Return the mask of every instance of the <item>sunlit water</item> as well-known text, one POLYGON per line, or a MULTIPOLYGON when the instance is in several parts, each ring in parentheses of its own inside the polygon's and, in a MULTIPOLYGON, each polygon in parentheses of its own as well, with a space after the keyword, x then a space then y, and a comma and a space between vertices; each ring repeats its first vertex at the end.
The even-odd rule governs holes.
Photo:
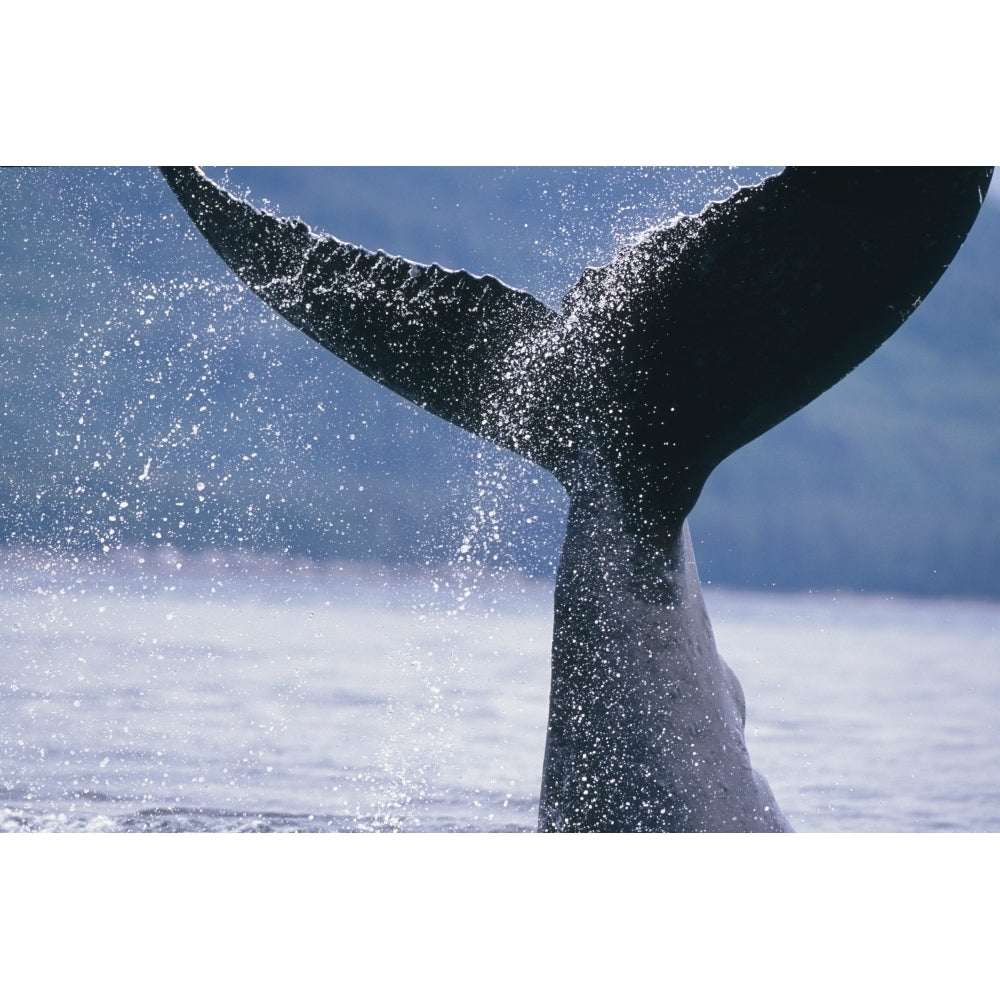
MULTIPOLYGON (((318 566, 217 555, 192 557, 165 551, 87 562, 11 553, 0 556, 0 825, 4 831, 529 831, 534 828, 544 744, 552 609, 551 587, 510 577, 471 584, 456 568, 421 575, 355 566, 318 566)), ((863 596, 708 592, 719 648, 741 678, 748 700, 748 747, 793 824, 800 831, 1000 830, 1000 605, 863 596)))

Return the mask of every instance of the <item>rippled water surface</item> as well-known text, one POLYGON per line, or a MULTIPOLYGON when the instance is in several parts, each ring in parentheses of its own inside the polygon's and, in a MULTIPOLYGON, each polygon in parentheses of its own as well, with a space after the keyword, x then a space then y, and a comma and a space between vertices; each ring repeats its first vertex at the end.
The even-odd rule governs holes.
MULTIPOLYGON (((457 569, 420 576, 391 571, 161 552, 93 563, 8 553, 0 559, 0 827, 4 831, 529 831, 534 829, 547 707, 552 588, 511 578, 472 585, 457 569)), ((708 599, 720 649, 743 682, 747 698, 749 751, 799 831, 1000 830, 1000 605, 986 603, 927 601, 875 596, 753 594, 710 591, 708 599)))

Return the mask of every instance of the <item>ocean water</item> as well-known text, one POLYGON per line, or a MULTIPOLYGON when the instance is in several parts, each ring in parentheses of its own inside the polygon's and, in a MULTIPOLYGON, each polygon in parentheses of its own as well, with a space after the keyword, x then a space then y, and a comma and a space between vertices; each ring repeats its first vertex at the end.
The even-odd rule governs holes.
MULTIPOLYGON (((87 560, 8 551, 0 560, 0 831, 340 831, 529 832, 534 829, 545 735, 552 586, 511 576, 486 578, 461 565, 425 573, 163 550, 87 560)), ((1000 831, 1000 604, 861 595, 744 593, 708 590, 707 598, 720 650, 742 681, 747 698, 749 751, 796 829, 803 832, 1000 831)))

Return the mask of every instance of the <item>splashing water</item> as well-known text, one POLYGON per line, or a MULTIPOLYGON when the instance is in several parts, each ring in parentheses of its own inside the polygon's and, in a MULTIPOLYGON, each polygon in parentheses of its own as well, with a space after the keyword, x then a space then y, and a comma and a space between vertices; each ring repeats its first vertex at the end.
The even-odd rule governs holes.
MULTIPOLYGON (((79 610, 99 621, 115 603, 91 604, 115 558, 140 568, 131 585, 154 600, 197 551, 423 562, 434 569, 434 598, 421 597, 388 655, 405 684, 424 691, 420 710, 384 699, 388 730, 372 748, 373 778, 349 777, 344 782, 381 781, 384 809, 374 811, 371 826, 397 828, 406 805, 431 799, 447 760, 459 752, 463 723, 455 694, 470 685, 467 649, 446 636, 444 622, 475 612, 488 628, 493 606, 480 591, 501 572, 524 566, 550 575, 566 501, 547 473, 439 423, 367 382, 294 334, 240 286, 194 234, 158 178, 147 171, 21 170, 0 173, 8 219, 0 251, 0 287, 7 305, 2 386, 5 465, 16 471, 0 505, 6 541, 59 565, 59 588, 41 588, 37 612, 24 602, 20 612, 49 635, 74 634, 81 677, 109 669, 97 632, 76 632, 79 610), (414 760, 412 746, 429 748, 414 760)), ((584 265, 600 264, 652 223, 731 192, 738 176, 727 170, 684 175, 639 170, 500 171, 490 182, 496 209, 473 225, 438 192, 418 214, 438 214, 438 244, 466 228, 474 233, 475 257, 460 242, 454 257, 558 301, 584 265)), ((495 418, 511 422, 539 420, 567 345, 550 331, 548 339, 516 342, 507 359, 495 418)), ((214 696, 227 688, 229 660, 207 644, 200 656, 214 696)), ((574 391, 585 392, 600 372, 600 352, 575 350, 574 391)), ((129 733, 112 725, 115 758, 102 751, 87 782, 130 753, 129 733)), ((129 634, 139 649, 164 648, 167 619, 129 634)), ((215 570, 207 594, 215 601, 242 585, 228 570, 215 570)), ((227 773, 267 768, 251 739, 227 773)), ((42 701, 55 679, 37 652, 29 672, 42 701)), ((74 697, 53 726, 77 725, 89 702, 74 697)), ((169 681, 178 662, 176 650, 148 661, 169 681)), ((277 733, 285 723, 259 720, 250 712, 250 730, 277 733)), ((437 256, 404 242, 390 249, 419 260, 437 256)), ((205 779, 194 758, 182 765, 191 785, 205 779)), ((349 239, 357 237, 339 225, 333 201, 328 228, 349 239)), ((448 182, 482 186, 482 175, 454 175, 448 182)), ((183 716, 180 671, 176 699, 163 710, 183 716)), ((258 189, 253 172, 231 171, 230 177, 258 189)), ((209 613, 199 627, 210 637, 220 626, 209 613)), ((398 197, 381 202, 387 218, 398 213, 398 197)), ((175 778, 153 778, 151 770, 139 780, 150 787, 175 778)), ((198 642, 187 639, 182 658, 193 656, 198 642)), ((266 652, 284 664, 280 641, 266 652)), ((324 227, 324 216, 310 208, 305 214, 324 227)))

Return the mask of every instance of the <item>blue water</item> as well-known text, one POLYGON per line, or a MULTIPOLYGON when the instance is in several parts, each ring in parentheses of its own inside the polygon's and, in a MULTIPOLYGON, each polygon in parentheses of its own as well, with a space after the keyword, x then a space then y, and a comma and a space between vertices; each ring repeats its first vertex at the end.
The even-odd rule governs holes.
MULTIPOLYGON (((546 723, 552 587, 511 576, 473 580, 462 567, 418 573, 218 555, 192 556, 165 551, 121 554, 96 561, 7 552, 0 560, 0 831, 533 831, 546 723)), ((708 591, 719 648, 742 681, 747 696, 749 752, 799 831, 1000 830, 1000 604, 849 595, 788 595, 708 591)))

